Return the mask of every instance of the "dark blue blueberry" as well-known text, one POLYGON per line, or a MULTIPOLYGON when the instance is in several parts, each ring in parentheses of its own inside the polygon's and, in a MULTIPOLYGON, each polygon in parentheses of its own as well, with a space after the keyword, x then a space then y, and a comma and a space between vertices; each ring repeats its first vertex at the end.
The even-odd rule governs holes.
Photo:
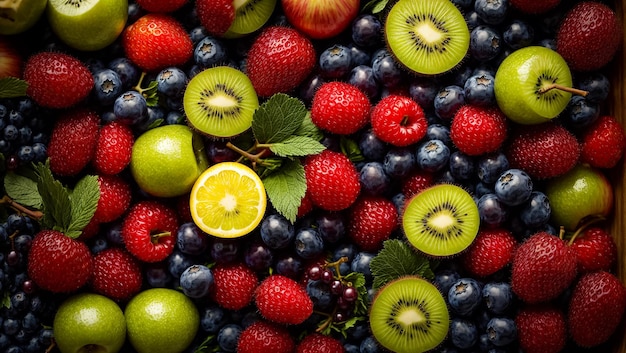
POLYGON ((26 146, 21 146, 19 147, 16 155, 20 162, 24 163, 28 163, 34 161, 35 159, 35 153, 33 150, 32 146, 24 145, 26 146))
POLYGON ((319 59, 319 68, 322 75, 327 78, 338 79, 346 76, 352 68, 351 50, 347 47, 339 44, 335 44, 323 50, 319 59))
POLYGON ((210 242, 209 236, 198 228, 196 224, 192 222, 187 222, 180 225, 177 232, 176 241, 177 241, 176 245, 181 252, 191 255, 199 255, 204 253, 208 249, 210 242))
POLYGON ((503 23, 506 18, 508 7, 508 0, 476 0, 474 4, 474 9, 477 13, 481 20, 488 24, 494 25, 503 23))
POLYGON ((30 307, 30 300, 27 294, 22 291, 19 291, 10 296, 10 304, 11 308, 15 310, 19 313, 23 313, 27 311, 30 307))
POLYGON ((427 140, 431 140, 435 139, 444 142, 447 146, 451 146, 452 142, 450 136, 450 130, 448 126, 437 123, 429 124, 427 128, 427 132, 425 138, 427 140))
POLYGON ((4 140, 11 142, 12 141, 16 141, 19 137, 19 130, 17 126, 11 124, 7 125, 6 125, 3 131, 3 134, 4 140))
POLYGON ((382 163, 375 161, 368 162, 362 166, 359 172, 359 177, 362 192, 369 195, 382 195, 390 188, 390 179, 385 171, 382 163))
POLYGON ((14 336, 21 328, 21 324, 19 319, 15 318, 5 317, 2 323, 2 330, 6 335, 10 336, 14 336))
POLYGON ((585 97, 577 95, 573 95, 568 103, 565 111, 562 115, 563 124, 571 128, 577 130, 583 129, 593 124, 600 116, 600 104, 587 100, 585 97))
POLYGON ((31 142, 32 141, 33 133, 32 129, 28 126, 23 126, 19 128, 19 135, 18 142, 21 144, 27 144, 31 142))
POLYGON ((513 319, 507 318, 503 318, 493 317, 489 322, 487 326, 487 333, 491 342, 496 346, 501 347, 506 346, 514 342, 517 338, 517 332, 515 323, 513 319))
POLYGON ((374 73, 374 77, 384 86, 388 88, 391 87, 395 87, 402 82, 404 76, 406 75, 404 71, 389 52, 383 52, 382 55, 372 58, 372 68, 374 73))
POLYGON ((214 334, 218 333, 221 328, 228 322, 228 318, 223 308, 214 304, 210 304, 200 309, 200 327, 203 332, 210 334, 214 334))
POLYGON ((468 180, 475 176, 475 171, 474 158, 459 151, 455 151, 450 155, 449 162, 449 168, 450 172, 455 179, 462 180, 468 180))
POLYGON ((330 285, 326 283, 321 280, 309 280, 306 285, 306 291, 308 295, 311 299, 313 303, 315 310, 325 311, 332 308, 335 303, 334 298, 330 290, 330 285))
POLYGON ((280 274, 287 277, 294 279, 298 279, 302 275, 303 269, 303 264, 302 260, 299 256, 288 253, 280 256, 276 261, 275 267, 276 273, 280 274))
POLYGON ((243 330, 241 326, 236 324, 231 323, 223 326, 220 330, 217 335, 217 343, 220 349, 225 352, 236 352, 237 345, 240 335, 243 330))
POLYGON ((470 32, 470 41, 469 52, 471 57, 479 61, 487 61, 496 58, 502 51, 502 39, 499 31, 488 25, 479 25, 470 32))
POLYGON ((172 111, 169 111, 165 117, 164 124, 169 125, 178 124, 182 125, 186 123, 186 116, 179 111, 175 110, 172 111))
POLYGON ((124 87, 118 73, 111 69, 105 68, 95 72, 93 76, 94 80, 94 87, 93 91, 98 102, 103 105, 111 105, 123 91, 124 87))
POLYGON ((317 228, 317 230, 324 242, 324 243, 329 244, 337 243, 339 240, 343 239, 346 233, 346 224, 344 218, 341 213, 335 212, 323 212, 316 217, 315 221, 317 228))
POLYGON ((348 78, 348 83, 358 88, 362 91, 373 101, 380 93, 379 85, 374 76, 373 70, 370 66, 366 65, 360 65, 353 67, 348 78))
POLYGON ((195 45, 210 34, 208 32, 204 26, 196 26, 189 31, 189 35, 191 39, 193 44, 195 45))
POLYGON ((344 345, 343 343, 344 353, 360 353, 360 349, 358 345, 356 344, 349 343, 345 343, 344 345))
POLYGON ((296 233, 294 244, 295 250, 298 255, 304 259, 312 259, 317 257, 323 252, 324 248, 324 243, 322 238, 317 230, 309 227, 305 227, 298 230, 296 233))
POLYGON ((556 41, 555 39, 551 38, 546 38, 539 40, 537 43, 538 46, 542 46, 553 50, 555 51, 557 50, 556 41))
POLYGON ((398 215, 402 216, 405 207, 407 198, 406 197, 401 191, 393 196, 392 196, 391 200, 398 212, 398 215))
POLYGON ((428 110, 432 109, 434 106, 434 100, 438 92, 439 88, 437 84, 433 79, 420 77, 412 79, 409 85, 409 93, 410 97, 420 105, 423 109, 428 110))
POLYGON ((31 334, 36 332, 41 328, 41 324, 40 320, 36 314, 32 312, 27 312, 22 319, 22 329, 27 333, 31 334))
POLYGON ((157 91, 161 94, 170 97, 177 97, 181 96, 184 91, 187 84, 188 80, 187 76, 185 72, 179 68, 175 67, 169 67, 162 70, 158 73, 156 78, 157 84, 157 91))
POLYGON ((107 239, 109 243, 119 246, 124 246, 124 243, 122 235, 122 221, 115 221, 107 225, 105 233, 107 239))
POLYGON ((509 206, 516 206, 526 202, 529 198, 533 190, 533 182, 531 177, 525 172, 522 169, 510 169, 501 174, 501 175, 495 183, 494 188, 496 196, 505 204, 509 206))
POLYGON ((377 47, 383 42, 383 25, 377 16, 370 14, 361 14, 353 20, 351 28, 351 38, 354 43, 362 47, 377 47))
POLYGON ((521 208, 520 213, 520 219, 524 224, 526 226, 530 228, 538 228, 548 223, 551 213, 551 208, 548 197, 543 193, 539 191, 533 191, 528 199, 521 208))
POLYGON ((416 154, 417 165, 423 170, 430 172, 436 172, 442 169, 448 165, 450 156, 450 150, 441 140, 428 140, 419 145, 416 154))
POLYGON ((358 145, 359 149, 364 157, 368 160, 382 160, 385 155, 388 151, 389 146, 384 142, 378 138, 376 134, 370 128, 361 134, 358 141, 358 145))
POLYGON ((128 58, 124 57, 120 57, 112 60, 108 63, 108 68, 109 68, 116 72, 123 85, 123 87, 127 89, 136 84, 140 76, 140 71, 128 58))
POLYGON ((12 143, 4 139, 1 140, 0 141, 0 153, 6 154, 12 151, 12 143))
POLYGON ((489 227, 498 227, 504 224, 508 217, 508 207, 497 197, 495 193, 487 193, 480 197, 477 202, 481 223, 489 227))
POLYGON ((434 100, 434 106, 435 114, 441 119, 447 121, 451 120, 461 106, 465 105, 464 89, 462 87, 455 85, 451 85, 443 88, 438 92, 434 100))
POLYGON ((147 106, 147 112, 143 119, 135 124, 136 130, 139 132, 144 132, 154 128, 162 125, 165 118, 165 111, 162 107, 158 106, 147 106))
POLYGON ((323 77, 319 74, 314 74, 309 77, 300 85, 298 90, 299 96, 305 104, 310 105, 317 90, 325 81, 323 77))
POLYGON ((227 147, 226 143, 223 141, 216 140, 210 141, 206 144, 209 159, 212 163, 216 163, 229 161, 233 161, 239 156, 238 153, 227 147))
POLYGON ((225 64, 228 57, 225 46, 221 40, 211 36, 207 36, 199 41, 194 48, 194 62, 201 67, 210 67, 225 64))
POLYGON ((353 42, 351 42, 346 46, 350 49, 351 57, 351 66, 354 67, 361 65, 371 66, 371 56, 370 52, 363 48, 364 47, 359 46, 353 42))
POLYGON ((486 24, 485 23, 480 17, 478 13, 472 9, 473 10, 466 11, 464 15, 465 21, 467 24, 469 30, 471 31, 478 26, 482 25, 486 24))
POLYGON ((138 91, 127 91, 116 98, 113 107, 113 111, 116 119, 129 124, 135 124, 143 120, 147 116, 148 110, 146 99, 138 91))
POLYGON ((467 277, 463 277, 454 283, 450 288, 447 294, 449 306, 453 312, 461 316, 470 316, 474 314, 481 303, 482 285, 475 279, 467 277))
POLYGON ((439 290, 446 299, 451 287, 461 278, 460 274, 456 271, 452 269, 445 269, 436 272, 434 278, 433 283, 439 290))
POLYGON ((88 242, 89 248, 92 254, 97 254, 109 248, 109 244, 107 238, 106 240, 106 236, 100 235, 96 235, 95 237, 91 238, 88 242))
POLYGON ((244 253, 244 261, 248 267, 254 271, 260 272, 269 269, 273 262, 273 252, 268 246, 261 242, 257 242, 252 244, 247 247, 244 253))
POLYGON ((174 278, 178 279, 185 270, 189 267, 195 264, 196 259, 193 257, 183 253, 179 250, 175 249, 167 258, 168 269, 170 273, 174 278))
POLYGON ((24 117, 32 118, 34 113, 36 112, 38 107, 37 105, 31 98, 27 97, 22 97, 17 101, 16 108, 17 111, 22 113, 24 117))
POLYGON ((364 339, 361 342, 359 347, 360 353, 381 353, 384 351, 383 350, 379 345, 376 340, 373 336, 369 335, 364 339))
POLYGON ((181 275, 180 278, 180 285, 184 294, 192 298, 200 298, 206 296, 209 292, 210 287, 213 285, 214 279, 211 269, 203 265, 196 265, 189 266, 181 275))
MULTIPOLYGON (((481 333, 478 339, 477 346, 480 352, 489 352, 490 350, 495 348, 495 346, 491 341, 488 334, 486 333, 481 333)), ((480 327, 479 330, 480 332, 480 327)))
POLYGON ((150 287, 155 288, 162 288, 169 287, 172 281, 173 277, 170 273, 166 262, 160 262, 158 263, 150 263, 146 265, 145 272, 145 277, 147 282, 150 287))
POLYGON ((589 73, 583 74, 577 81, 577 88, 578 88, 589 93, 585 97, 589 102, 599 103, 603 102, 607 99, 610 89, 610 82, 606 75, 598 71, 594 71, 589 73))
POLYGON ((463 10, 467 10, 472 8, 474 3, 474 1, 472 0, 451 0, 457 7, 463 10))
POLYGON ((351 262, 351 270, 354 272, 358 272, 363 274, 365 278, 367 283, 371 283, 373 279, 370 268, 370 264, 371 260, 375 257, 376 254, 362 251, 357 253, 353 260, 351 262))
POLYGON ((27 353, 36 353, 40 352, 45 351, 45 347, 43 347, 38 338, 39 337, 31 337, 24 347, 24 352, 27 353))
POLYGON ((487 184, 491 184, 495 183, 502 173, 508 169, 509 169, 509 164, 508 160, 504 154, 500 152, 495 153, 482 156, 478 159, 476 166, 478 178, 483 182, 487 184))
POLYGON ((263 241, 266 245, 273 249, 287 248, 293 240, 295 235, 293 224, 280 214, 271 214, 264 218, 260 227, 260 234, 263 241))
POLYGON ((483 286, 482 293, 482 297, 486 307, 492 314, 500 315, 505 313, 513 307, 513 294, 510 283, 506 282, 488 282, 483 286))
MULTIPOLYGON (((23 348, 17 345, 12 345, 14 346, 11 346, 4 351, 4 353, 24 353, 23 348)), ((16 339, 17 336, 13 338, 16 339)))
POLYGON ((478 342, 478 338, 479 334, 476 325, 472 320, 464 318, 453 318, 450 323, 449 338, 452 344, 456 347, 462 349, 468 349, 473 347, 478 342))
POLYGON ((359 253, 358 247, 354 244, 350 242, 345 242, 347 243, 342 243, 334 247, 334 250, 332 256, 332 261, 336 261, 345 256, 348 260, 347 264, 350 265, 350 263, 355 257, 359 253))
POLYGON ((9 119, 8 118, 8 123, 14 125, 19 128, 23 126, 24 124, 24 115, 19 111, 15 110, 11 110, 8 115, 9 119))
POLYGON ((238 259, 239 255, 239 246, 240 242, 232 239, 218 238, 214 238, 210 246, 210 254, 212 259, 218 263, 231 263, 238 259))
POLYGON ((417 167, 417 162, 415 154, 409 147, 394 147, 385 154, 383 161, 383 166, 385 173, 394 179, 401 179, 406 177, 412 173, 417 167))
POLYGON ((511 48, 515 50, 528 46, 532 44, 534 39, 534 29, 532 25, 527 22, 523 20, 517 19, 513 19, 504 30, 502 36, 506 44, 511 48))
POLYGON ((494 77, 487 73, 483 73, 483 74, 471 76, 465 83, 464 88, 464 96, 467 103, 478 106, 491 106, 495 104, 494 83, 494 77))

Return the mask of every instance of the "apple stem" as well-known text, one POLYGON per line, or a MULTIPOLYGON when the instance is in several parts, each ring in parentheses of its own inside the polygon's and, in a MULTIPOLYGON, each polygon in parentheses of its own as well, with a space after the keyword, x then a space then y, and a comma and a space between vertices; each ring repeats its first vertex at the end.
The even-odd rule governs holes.
POLYGON ((541 87, 538 91, 539 94, 543 94, 553 89, 557 89, 577 95, 583 96, 583 97, 587 96, 589 92, 582 90, 570 87, 565 86, 558 84, 554 83, 547 86, 541 87))
POLYGON ((0 200, 0 204, 6 204, 13 209, 19 212, 24 214, 30 218, 34 220, 39 221, 43 216, 43 212, 31 210, 20 204, 16 202, 7 195, 4 195, 0 200))
POLYGON ((568 245, 571 246, 577 237, 592 225, 596 223, 598 223, 605 220, 605 217, 601 216, 593 216, 595 217, 591 217, 584 222, 581 226, 577 228, 575 232, 572 236, 568 242, 568 245))
POLYGON ((172 234, 171 232, 167 231, 161 231, 159 232, 150 234, 151 239, 152 243, 156 245, 157 244, 159 243, 159 239, 163 237, 171 236, 172 234))

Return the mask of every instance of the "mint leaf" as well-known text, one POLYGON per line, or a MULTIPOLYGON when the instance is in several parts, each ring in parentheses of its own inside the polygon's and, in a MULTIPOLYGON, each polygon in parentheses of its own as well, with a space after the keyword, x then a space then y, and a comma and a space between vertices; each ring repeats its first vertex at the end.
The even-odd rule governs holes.
POLYGON ((38 175, 37 186, 39 193, 42 197, 43 205, 42 210, 44 214, 42 221, 44 228, 57 230, 63 232, 67 230, 71 223, 71 204, 69 192, 59 181, 55 179, 48 165, 38 163, 35 168, 38 175))
POLYGON ((16 202, 24 206, 39 209, 42 207, 42 198, 38 191, 37 182, 31 179, 13 172, 10 172, 5 175, 4 182, 4 187, 7 195, 13 199, 16 202))
POLYGON ((4 290, 2 296, 2 302, 0 306, 1 309, 3 307, 10 310, 11 306, 10 291, 8 290, 4 290))
POLYGON ((383 248, 370 262, 370 269, 373 276, 373 288, 378 289, 390 281, 406 275, 418 275, 432 280, 434 276, 430 266, 429 260, 412 249, 406 242, 396 239, 392 239, 384 241, 383 248))
POLYGON ((212 348, 210 345, 215 338, 215 335, 209 335, 196 347, 193 353, 208 353, 216 351, 216 346, 215 344, 212 348))
POLYGON ((269 199, 276 210, 291 222, 295 222, 297 212, 306 191, 306 182, 304 168, 298 160, 285 160, 281 168, 275 171, 262 179, 264 185, 269 199))
POLYGON ((154 80, 156 81, 151 81, 147 87, 143 89, 142 90, 142 94, 146 100, 146 102, 149 107, 153 107, 157 105, 158 103, 158 98, 159 100, 157 89, 158 85, 158 81, 154 80))
POLYGON ((29 84, 25 81, 14 77, 6 77, 1 79, 0 80, 0 98, 12 98, 26 96, 26 92, 29 84))
POLYGON ((304 103, 297 98, 293 98, 285 94, 280 93, 272 96, 257 109, 254 114, 252 124, 252 130, 257 141, 262 144, 269 144, 281 142, 293 135, 296 130, 302 125, 302 122, 307 113, 304 103))
POLYGON ((386 7, 389 1, 390 0, 373 0, 369 2, 363 7, 363 12, 371 12, 372 14, 376 14, 382 12, 386 7))
POLYGON ((364 161, 365 159, 360 150, 357 143, 355 141, 344 136, 341 136, 340 141, 340 147, 342 152, 354 163, 364 161))
POLYGON ((66 231, 66 235, 72 238, 76 238, 81 235, 82 231, 91 220, 96 210, 100 195, 98 177, 93 175, 86 175, 76 183, 73 190, 70 195, 71 207, 71 223, 66 231))
POLYGON ((321 143, 309 137, 299 136, 291 136, 281 142, 270 144, 270 150, 277 155, 283 157, 298 157, 321 153, 326 148, 321 143))
POLYGON ((307 113, 302 122, 300 126, 294 133, 294 135, 301 136, 309 137, 317 141, 321 141, 324 136, 322 132, 313 122, 311 118, 310 112, 307 113))

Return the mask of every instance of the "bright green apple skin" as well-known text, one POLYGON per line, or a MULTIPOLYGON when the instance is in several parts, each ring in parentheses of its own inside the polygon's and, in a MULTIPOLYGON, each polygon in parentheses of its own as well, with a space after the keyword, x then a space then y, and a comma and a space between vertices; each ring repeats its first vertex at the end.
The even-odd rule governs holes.
POLYGON ((140 135, 135 142, 132 149, 130 168, 132 174, 139 187, 151 195, 161 197, 174 197, 182 195, 190 191, 195 181, 208 166, 208 159, 201 136, 185 125, 173 124, 156 127, 140 135))
POLYGON ((579 225, 580 221, 590 216, 595 216, 608 217, 613 207, 614 198, 612 186, 602 172, 589 166, 580 164, 564 175, 552 179, 547 183, 545 192, 550 201, 551 211, 551 220, 554 226, 558 227, 562 226, 568 231, 575 231, 579 225))
POLYGON ((126 318, 128 338, 132 346, 140 353, 179 353, 185 350, 192 342, 199 326, 199 314, 193 302, 181 292, 166 288, 153 288, 141 292, 131 299, 127 305, 124 313, 126 318))
POLYGON ((60 305, 53 322, 53 330, 55 342, 61 353, 112 353, 119 352, 124 344, 126 337, 126 324, 123 311, 116 302, 104 296, 93 293, 82 293, 71 296, 60 305))
MULTIPOLYGON (((553 101, 553 108, 550 112, 537 110, 537 95, 532 93, 538 88, 538 78, 548 66, 558 79, 557 83, 567 87, 572 87, 572 77, 566 61, 556 51, 540 46, 529 46, 515 51, 503 60, 496 73, 494 80, 494 92, 498 106, 509 119, 521 124, 539 124, 544 123, 558 116, 566 107, 571 97, 571 93, 555 90, 549 94, 557 96, 553 101)), ((550 80, 544 83, 553 82, 550 80)))
POLYGON ((90 0, 84 1, 72 0, 81 3, 80 9, 76 10, 66 4, 68 0, 49 0, 46 11, 48 20, 52 29, 59 38, 70 47, 83 51, 93 51, 101 49, 114 42, 123 31, 128 17, 128 0, 90 0))
POLYGON ((46 8, 47 0, 23 0, 13 1, 5 0, 0 2, 0 35, 9 35, 18 34, 25 31, 34 26, 34 25, 42 16, 46 8))

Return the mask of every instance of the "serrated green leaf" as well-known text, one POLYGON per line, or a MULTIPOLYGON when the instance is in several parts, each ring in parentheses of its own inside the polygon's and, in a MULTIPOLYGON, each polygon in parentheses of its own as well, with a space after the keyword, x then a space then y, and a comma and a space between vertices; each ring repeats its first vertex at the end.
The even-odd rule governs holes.
POLYGON ((31 179, 13 172, 10 172, 5 175, 4 182, 5 193, 16 202, 24 206, 39 209, 42 207, 42 198, 38 191, 37 182, 31 179))
POLYGON ((340 139, 340 147, 342 152, 354 163, 360 162, 365 160, 365 159, 360 150, 357 143, 353 140, 343 135, 340 139))
POLYGON ((211 344, 215 337, 215 335, 209 335, 195 348, 194 353, 209 353, 215 351, 215 345, 211 346, 210 344, 211 344))
POLYGON ((3 307, 7 309, 10 309, 11 307, 10 292, 8 290, 4 290, 6 291, 3 291, 1 308, 2 307, 3 307))
POLYGON ((28 87, 28 83, 24 80, 18 78, 12 77, 6 77, 1 79, 0 80, 0 98, 12 98, 26 96, 26 92, 28 87))
POLYGON ((96 210, 100 195, 98 177, 93 175, 86 175, 77 182, 70 195, 71 207, 71 222, 65 234, 70 237, 79 237, 84 228, 91 220, 96 210))
POLYGON ((59 181, 55 179, 51 171, 48 166, 41 163, 39 163, 34 167, 38 176, 37 185, 38 191, 42 198, 42 210, 44 214, 42 221, 43 228, 53 229, 65 232, 68 228, 71 222, 71 204, 69 192, 59 181))
POLYGON ((281 168, 264 178, 262 180, 266 190, 268 198, 276 210, 291 222, 295 222, 297 212, 306 191, 306 182, 304 168, 298 160, 285 160, 281 168))
POLYGON ((390 281, 406 275, 419 275, 426 278, 431 279, 432 272, 430 268, 430 264, 428 259, 414 251, 406 242, 396 239, 390 239, 383 242, 383 247, 375 257, 370 261, 370 268, 373 278, 373 288, 378 289, 390 281))
POLYGON ((371 12, 372 14, 376 14, 382 12, 386 7, 389 1, 390 0, 373 0, 369 2, 363 7, 363 12, 371 12))
POLYGON ((304 136, 309 137, 317 141, 321 141, 324 136, 322 131, 313 123, 310 112, 307 113, 302 122, 300 126, 294 133, 294 135, 299 136, 304 136))
POLYGON ((322 152, 325 148, 325 146, 319 142, 309 137, 301 136, 291 136, 281 142, 271 144, 270 149, 273 153, 281 157, 301 157, 322 152))
POLYGON ((158 81, 155 80, 150 82, 147 88, 143 89, 142 94, 146 100, 147 106, 152 107, 157 106, 158 104, 159 98, 157 90, 158 85, 158 81))
POLYGON ((281 142, 293 135, 296 130, 301 126, 303 120, 307 114, 307 110, 303 102, 296 98, 294 98, 282 93, 278 93, 271 97, 257 108, 254 114, 252 124, 252 130, 257 141, 262 144, 269 144, 281 142))

